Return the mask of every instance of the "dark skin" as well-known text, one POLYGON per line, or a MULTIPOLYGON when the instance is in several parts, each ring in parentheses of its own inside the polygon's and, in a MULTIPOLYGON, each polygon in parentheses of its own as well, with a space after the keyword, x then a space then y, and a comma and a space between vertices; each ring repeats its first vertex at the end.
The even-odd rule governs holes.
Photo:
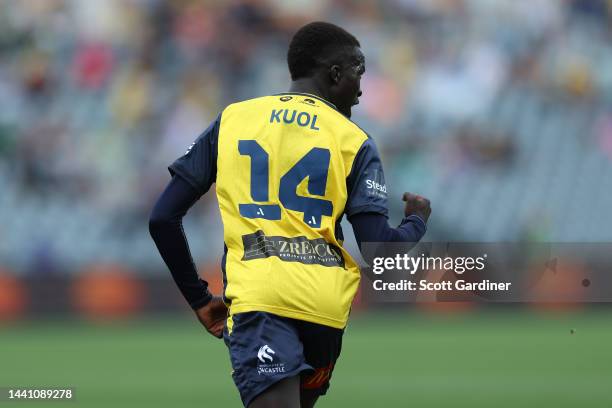
MULTIPOLYGON (((289 92, 306 93, 318 96, 334 104, 341 113, 350 118, 352 106, 360 103, 358 99, 362 94, 360 87, 361 78, 365 71, 365 58, 359 47, 347 47, 326 58, 322 58, 309 76, 292 81, 289 92)), ((258 396, 249 404, 249 408, 309 408, 315 405, 318 395, 309 390, 300 390, 300 375, 284 379, 275 384, 258 396)), ((216 297, 205 306, 195 311, 199 320, 209 333, 217 337, 221 338, 227 314, 227 307, 220 298, 216 297)), ((401 197, 405 203, 404 216, 419 215, 426 223, 431 213, 431 209, 429 200, 421 196, 407 192, 401 197)))
POLYGON ((321 59, 310 77, 299 78, 291 83, 290 92, 309 93, 320 97, 333 103, 341 113, 350 118, 351 116, 351 107, 359 103, 358 99, 362 94, 360 87, 361 78, 365 71, 365 57, 359 47, 349 47, 343 49, 331 57, 321 59))
POLYGON ((223 331, 228 311, 227 307, 221 297, 213 297, 213 299, 206 305, 196 310, 195 311, 197 318, 209 333, 218 338, 222 338, 223 331))

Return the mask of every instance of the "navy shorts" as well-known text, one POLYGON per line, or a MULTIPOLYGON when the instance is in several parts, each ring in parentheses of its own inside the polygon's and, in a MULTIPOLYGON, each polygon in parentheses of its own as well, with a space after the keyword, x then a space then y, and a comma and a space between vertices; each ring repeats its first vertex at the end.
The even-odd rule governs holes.
POLYGON ((227 327, 224 331, 224 341, 228 348, 233 369, 232 377, 239 391, 245 407, 256 397, 276 382, 299 374, 301 378, 301 389, 316 395, 322 395, 326 393, 334 366, 340 354, 343 330, 299 320, 287 318, 264 312, 248 312, 233 315, 232 334, 228 334, 227 327))

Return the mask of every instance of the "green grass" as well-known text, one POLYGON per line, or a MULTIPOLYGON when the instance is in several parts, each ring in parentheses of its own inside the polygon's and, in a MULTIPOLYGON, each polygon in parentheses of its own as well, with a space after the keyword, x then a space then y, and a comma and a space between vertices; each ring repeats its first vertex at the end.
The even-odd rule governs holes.
MULTIPOLYGON (((612 407, 612 328, 608 311, 555 316, 518 313, 484 313, 445 317, 427 314, 372 314, 354 317, 345 335, 342 354, 335 370, 329 395, 320 400, 319 407, 533 407, 612 407)), ((223 342, 206 335, 195 320, 159 319, 101 325, 73 322, 24 323, 0 327, 0 387, 17 386, 76 387, 76 401, 68 403, 59 402, 49 403, 53 407, 239 407, 240 402, 230 376, 231 369, 223 342)), ((0 402, 0 408, 42 406, 47 403, 0 402)))

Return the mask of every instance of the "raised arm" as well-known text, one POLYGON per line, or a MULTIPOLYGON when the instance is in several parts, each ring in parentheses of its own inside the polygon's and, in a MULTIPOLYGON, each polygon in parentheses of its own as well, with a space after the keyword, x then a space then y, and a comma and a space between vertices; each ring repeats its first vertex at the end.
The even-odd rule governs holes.
POLYGON ((392 228, 388 223, 387 191, 382 164, 373 140, 369 138, 364 143, 355 158, 351 173, 347 179, 347 188, 349 195, 345 211, 349 220, 352 224, 356 239, 360 247, 363 242, 418 242, 426 232, 426 224, 431 212, 429 200, 417 195, 405 192, 402 198, 405 202, 404 218, 397 228, 392 228))

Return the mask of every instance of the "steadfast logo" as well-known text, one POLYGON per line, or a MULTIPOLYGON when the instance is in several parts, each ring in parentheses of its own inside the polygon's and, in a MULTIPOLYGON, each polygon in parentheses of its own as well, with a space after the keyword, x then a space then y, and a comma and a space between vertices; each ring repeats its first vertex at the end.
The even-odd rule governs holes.
POLYGON ((366 185, 368 189, 372 189, 377 190, 381 192, 386 194, 387 192, 387 190, 386 185, 382 184, 379 183, 373 180, 368 180, 370 179, 366 180, 366 185))
POLYGON ((387 198, 387 189, 382 171, 377 170, 373 170, 371 176, 365 180, 367 194, 371 196, 382 198, 387 198))
POLYGON ((302 127, 307 127, 311 129, 317 131, 321 129, 315 125, 316 124, 318 117, 316 114, 312 115, 308 112, 301 112, 296 110, 282 109, 273 109, 271 113, 270 119, 270 123, 277 123, 292 124, 294 123, 302 127))
POLYGON ((314 239, 310 240, 303 236, 295 237, 291 238, 279 236, 266 236, 261 230, 251 234, 241 236, 243 240, 244 254, 242 260, 248 261, 248 260, 272 257, 277 257, 284 261, 335 267, 336 266, 344 267, 344 259, 341 250, 337 247, 328 243, 322 238, 314 239))

